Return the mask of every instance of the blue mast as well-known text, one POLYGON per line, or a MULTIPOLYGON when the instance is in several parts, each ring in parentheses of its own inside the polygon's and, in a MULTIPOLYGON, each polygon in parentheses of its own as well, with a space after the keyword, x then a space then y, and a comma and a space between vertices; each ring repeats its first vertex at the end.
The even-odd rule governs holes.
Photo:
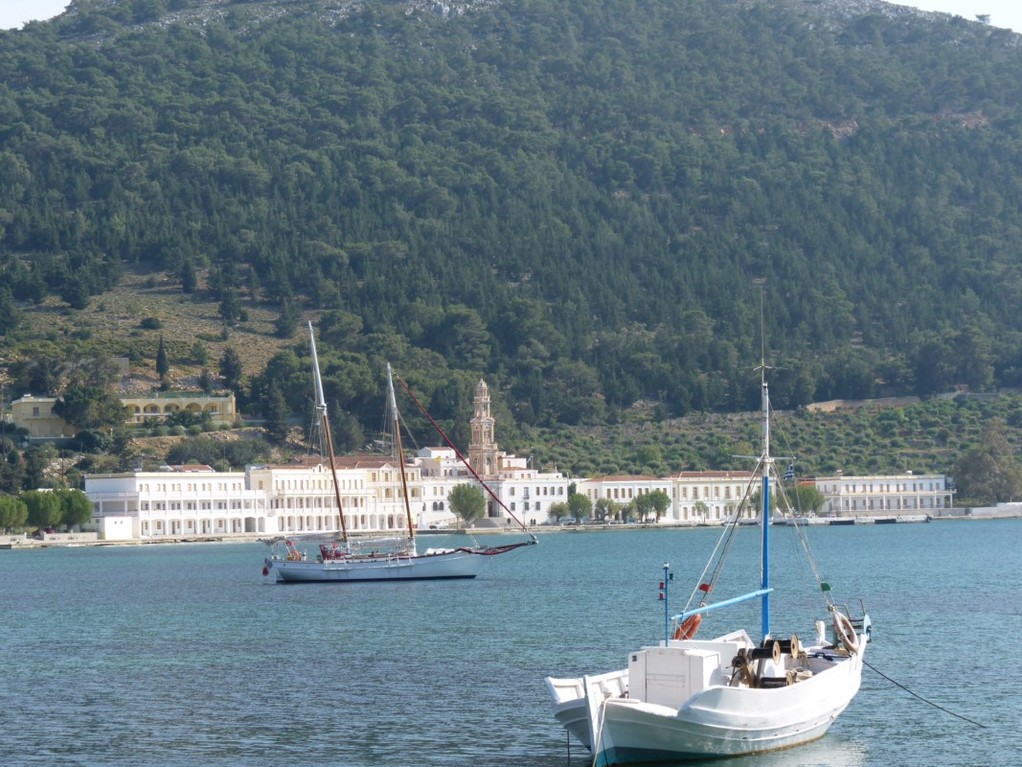
POLYGON ((762 388, 763 434, 763 455, 761 459, 762 481, 762 507, 760 516, 761 532, 761 611, 762 640, 770 633, 769 587, 769 539, 770 517, 770 469, 772 462, 769 452, 769 397, 768 388, 765 378, 765 366, 764 364, 761 381, 762 388))
MULTIPOLYGON (((771 502, 770 487, 770 477, 773 461, 770 455, 769 400, 768 386, 766 381, 765 346, 765 331, 761 331, 761 364, 759 368, 761 375, 762 436, 763 448, 758 467, 761 473, 762 481, 761 491, 762 505, 759 517, 759 523, 761 527, 761 584, 759 589, 741 596, 710 604, 704 604, 692 609, 688 609, 673 618, 680 622, 694 615, 703 614, 728 606, 759 598, 761 602, 761 626, 764 640, 770 632, 770 609, 769 594, 772 590, 769 575, 769 535, 771 502)), ((763 294, 761 289, 761 327, 763 327, 763 294)), ((665 643, 669 638, 665 620, 665 643)), ((729 524, 737 524, 738 520, 736 516, 729 524)), ((667 576, 667 564, 665 563, 665 585, 667 576)))

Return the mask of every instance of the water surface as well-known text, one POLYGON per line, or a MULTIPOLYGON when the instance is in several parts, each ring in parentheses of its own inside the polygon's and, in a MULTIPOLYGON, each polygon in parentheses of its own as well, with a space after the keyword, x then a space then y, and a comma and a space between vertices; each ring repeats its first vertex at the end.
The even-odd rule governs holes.
MULTIPOLYGON (((256 543, 84 548, 0 552, 0 639, 4 679, 0 689, 0 750, 5 765, 162 766, 248 767, 273 763, 347 767, 581 767, 590 761, 578 745, 570 749, 550 714, 543 676, 602 672, 625 665, 626 652, 661 636, 664 617, 657 590, 665 560, 675 573, 671 601, 679 610, 720 531, 702 529, 545 534, 538 545, 501 556, 475 581, 403 583, 278 585, 260 575, 265 546, 256 543)), ((838 597, 856 607, 862 596, 876 626, 867 662, 926 699, 987 726, 983 730, 923 703, 867 669, 859 695, 823 740, 788 751, 726 762, 734 767, 891 766, 994 767, 1012 763, 1022 751, 1022 709, 1014 637, 1022 635, 1022 520, 815 529, 809 531, 818 565, 838 597)), ((740 557, 756 555, 755 531, 736 543, 729 573, 718 588, 740 588, 759 577, 757 563, 742 576, 740 557)), ((777 594, 774 630, 810 636, 797 600, 777 594)), ((806 577, 806 568, 790 566, 791 547, 778 538, 774 559, 778 590, 806 577)), ((732 628, 725 610, 708 617, 700 634, 710 635, 732 628)), ((759 610, 751 605, 740 614, 755 633, 759 610)))

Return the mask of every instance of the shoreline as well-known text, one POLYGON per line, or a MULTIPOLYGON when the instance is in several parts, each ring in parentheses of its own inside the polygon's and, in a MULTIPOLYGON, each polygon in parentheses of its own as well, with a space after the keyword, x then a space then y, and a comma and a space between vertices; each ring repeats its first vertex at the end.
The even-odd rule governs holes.
MULTIPOLYGON (((248 534, 182 537, 150 539, 104 540, 96 538, 94 533, 54 533, 40 539, 22 535, 0 535, 0 550, 31 550, 57 548, 131 546, 268 542, 274 538, 287 537, 279 535, 269 538, 264 534, 248 534)), ((538 535, 607 532, 627 532, 645 530, 692 530, 723 527, 719 524, 662 524, 648 523, 614 524, 598 524, 537 526, 524 533, 518 530, 490 527, 478 528, 416 531, 417 538, 441 535, 464 535, 469 536, 533 534, 538 535)), ((932 522, 980 522, 1018 519, 1022 518, 1022 513, 1014 509, 1010 512, 980 514, 966 513, 931 516, 909 515, 913 518, 900 518, 896 515, 821 518, 816 518, 807 526, 818 527, 832 527, 897 524, 922 524, 932 522)), ((304 534, 296 533, 290 537, 307 541, 322 540, 334 537, 331 532, 304 534)))

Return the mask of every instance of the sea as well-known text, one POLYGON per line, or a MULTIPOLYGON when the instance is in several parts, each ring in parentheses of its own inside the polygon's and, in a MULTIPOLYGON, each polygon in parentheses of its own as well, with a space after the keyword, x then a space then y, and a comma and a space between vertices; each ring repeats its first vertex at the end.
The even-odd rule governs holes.
MULTIPOLYGON (((683 608, 721 534, 717 528, 564 532, 539 535, 539 544, 497 556, 477 580, 360 584, 278 584, 260 574, 266 546, 255 542, 0 550, 0 761, 7 766, 223 767, 584 767, 591 759, 554 721, 543 678, 609 671, 626 665, 627 652, 663 638, 665 614, 683 608)), ((795 586, 818 575, 830 584, 835 601, 869 613, 874 626, 860 693, 825 736, 811 744, 770 754, 727 760, 728 767, 999 767, 1022 763, 1022 650, 1013 640, 1022 636, 1022 519, 810 528, 807 532, 813 565, 797 564, 803 545, 786 539, 788 528, 772 528, 773 633, 811 638, 821 591, 795 586)), ((759 580, 758 532, 752 529, 737 536, 716 589, 723 592, 759 580)), ((709 613, 699 633, 708 637, 742 626, 759 635, 758 604, 709 613)), ((464 536, 430 537, 428 545, 465 544, 464 536)))

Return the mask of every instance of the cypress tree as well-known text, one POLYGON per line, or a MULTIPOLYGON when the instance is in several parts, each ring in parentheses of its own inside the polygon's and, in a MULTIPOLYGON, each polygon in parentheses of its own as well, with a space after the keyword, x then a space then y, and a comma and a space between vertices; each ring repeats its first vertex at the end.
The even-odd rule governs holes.
POLYGON ((169 378, 170 366, 163 336, 161 333, 156 359, 156 371, 160 378, 162 390, 169 388, 169 378))

